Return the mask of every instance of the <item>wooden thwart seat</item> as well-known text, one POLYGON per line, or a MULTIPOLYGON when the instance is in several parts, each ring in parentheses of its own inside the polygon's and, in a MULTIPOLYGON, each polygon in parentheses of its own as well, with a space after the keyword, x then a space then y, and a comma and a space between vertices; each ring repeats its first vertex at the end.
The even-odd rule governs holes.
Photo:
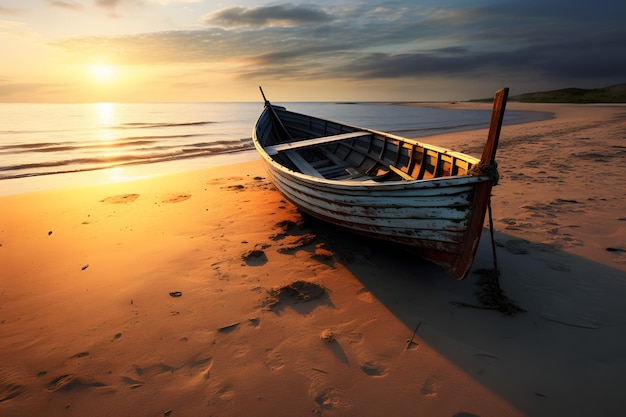
POLYGON ((335 135, 319 137, 315 138, 298 141, 276 144, 278 145, 268 146, 264 147, 264 148, 268 155, 272 156, 284 151, 319 145, 331 142, 360 137, 370 136, 372 133, 365 131, 355 131, 357 132, 352 132, 335 135))
POLYGON ((414 178, 397 167, 390 163, 379 158, 375 157, 366 151, 353 146, 350 146, 352 150, 361 154, 375 161, 379 164, 389 169, 401 177, 405 180, 414 180, 414 178))
POLYGON ((293 164, 304 174, 313 176, 321 178, 324 178, 322 174, 317 170, 299 154, 294 150, 289 150, 284 153, 293 164))
POLYGON ((387 165, 390 170, 397 174, 405 180, 414 180, 414 178, 400 169, 393 165, 389 164, 390 165, 387 165))

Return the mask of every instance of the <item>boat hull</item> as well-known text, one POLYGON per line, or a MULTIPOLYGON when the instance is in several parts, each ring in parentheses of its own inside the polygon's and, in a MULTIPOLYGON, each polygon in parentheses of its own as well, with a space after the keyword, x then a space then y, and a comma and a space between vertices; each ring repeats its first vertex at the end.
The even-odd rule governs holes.
POLYGON ((297 172, 288 172, 281 166, 264 159, 266 169, 273 184, 286 198, 304 212, 319 219, 359 234, 386 241, 408 246, 425 258, 438 264, 451 275, 460 279, 465 277, 471 265, 463 261, 462 254, 468 252, 465 258, 472 259, 479 241, 480 234, 468 244, 467 235, 475 222, 481 230, 484 219, 484 209, 480 218, 475 218, 476 209, 473 205, 477 193, 489 193, 491 186, 489 180, 477 177, 452 178, 408 184, 404 183, 368 186, 364 185, 358 186, 337 184, 314 181, 297 172))
MULTIPOLYGON (((429 179, 408 179, 413 171, 417 172, 416 158, 425 164, 423 155, 418 158, 414 141, 376 131, 325 121, 327 125, 336 126, 330 131, 314 131, 320 120, 290 112, 267 103, 253 131, 253 141, 263 161, 271 181, 284 196, 301 210, 319 219, 353 232, 389 242, 405 245, 423 257, 439 265, 448 273, 458 279, 463 279, 470 269, 479 241, 494 178, 470 172, 481 162, 473 157, 437 148, 437 161, 454 153, 454 163, 465 168, 465 175, 453 175, 448 163, 448 175, 429 179), (393 164, 402 166, 401 178, 387 180, 359 179, 329 179, 317 174, 315 170, 299 169, 291 166, 278 156, 280 152, 294 152, 292 146, 302 144, 291 137, 296 131, 294 125, 308 126, 311 146, 335 152, 347 161, 351 161, 362 173, 370 162, 389 166, 393 164), (376 157, 364 152, 355 145, 360 139, 355 131, 372 135, 370 142, 361 142, 361 148, 376 149, 376 157), (351 151, 344 151, 338 144, 326 145, 324 135, 342 144, 347 141, 352 144, 351 151), (386 162, 382 160, 388 143, 395 144, 395 155, 386 162), (372 144, 374 139, 383 144, 380 151, 372 144)), ((311 159, 312 152, 306 148, 301 154, 311 159)), ((393 173, 399 170, 391 166, 393 173)))

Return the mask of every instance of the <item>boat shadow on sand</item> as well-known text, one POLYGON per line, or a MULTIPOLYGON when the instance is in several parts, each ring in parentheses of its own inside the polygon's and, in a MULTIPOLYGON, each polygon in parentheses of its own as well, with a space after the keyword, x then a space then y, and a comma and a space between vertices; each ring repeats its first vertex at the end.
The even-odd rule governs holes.
POLYGON ((344 232, 306 216, 305 222, 334 254, 336 261, 346 267, 362 285, 409 329, 415 329, 414 338, 432 347, 480 383, 526 414, 535 416, 562 415, 587 415, 602 408, 604 415, 617 415, 621 401, 616 389, 626 371, 626 362, 619 359, 626 350, 626 338, 623 331, 626 321, 626 274, 622 271, 563 251, 551 245, 531 242, 503 233, 495 233, 501 287, 509 298, 525 311, 511 316, 488 310, 460 307, 479 304, 481 269, 493 268, 492 252, 489 231, 485 228, 472 269, 465 281, 456 281, 438 267, 394 246, 344 232))

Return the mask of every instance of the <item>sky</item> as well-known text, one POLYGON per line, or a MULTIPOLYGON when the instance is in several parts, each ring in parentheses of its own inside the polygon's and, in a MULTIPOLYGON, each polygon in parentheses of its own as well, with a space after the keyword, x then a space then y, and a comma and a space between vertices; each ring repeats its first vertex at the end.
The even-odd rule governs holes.
POLYGON ((512 94, 572 87, 587 88, 603 87, 626 82, 626 2, 622 0, 322 0, 311 1, 209 0, 0 0, 0 102, 136 102, 259 101, 258 85, 262 85, 270 101, 404 101, 459 100, 489 97, 500 87, 510 87, 512 94))

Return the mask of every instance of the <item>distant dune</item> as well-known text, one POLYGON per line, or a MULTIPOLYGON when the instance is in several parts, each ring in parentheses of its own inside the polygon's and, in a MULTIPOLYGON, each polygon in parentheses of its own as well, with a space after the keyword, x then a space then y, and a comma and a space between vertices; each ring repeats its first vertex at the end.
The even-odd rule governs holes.
MULTIPOLYGON (((626 83, 624 83, 602 88, 590 89, 570 88, 541 92, 531 92, 509 97, 509 101, 513 101, 533 103, 626 103, 626 83)), ((473 101, 492 101, 489 99, 470 100, 473 101)))

